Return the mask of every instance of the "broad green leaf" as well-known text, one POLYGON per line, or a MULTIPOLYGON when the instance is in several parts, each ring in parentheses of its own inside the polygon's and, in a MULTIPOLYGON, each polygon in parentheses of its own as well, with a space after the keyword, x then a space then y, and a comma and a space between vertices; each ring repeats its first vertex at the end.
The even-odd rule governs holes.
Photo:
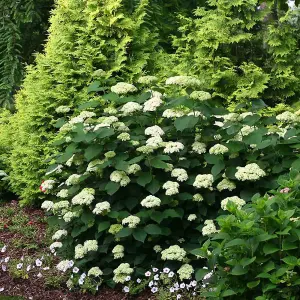
POLYGON ((98 232, 100 232, 104 231, 110 227, 110 221, 102 221, 104 222, 100 222, 98 225, 98 232))
POLYGON ((224 291, 221 295, 222 297, 226 297, 231 296, 236 294, 237 293, 232 290, 231 289, 224 291))
POLYGON ((133 229, 129 228, 125 227, 127 228, 123 228, 114 236, 117 238, 122 238, 127 237, 131 235, 133 231, 133 229))
POLYGON ((245 258, 241 259, 239 263, 244 267, 245 267, 251 264, 252 263, 256 260, 256 257, 251 257, 253 258, 245 258))
POLYGON ((247 242, 243 239, 238 238, 236 239, 235 239, 231 241, 226 244, 225 243, 225 248, 227 248, 235 246, 245 245, 246 243, 247 242))
POLYGON ((78 236, 82 233, 88 230, 89 226, 88 228, 88 225, 83 225, 85 226, 78 226, 74 227, 71 233, 71 236, 74 238, 78 236))
POLYGON ((88 93, 96 91, 98 91, 99 85, 100 85, 100 81, 94 81, 88 86, 87 91, 88 93))
POLYGON ((220 160, 218 163, 213 166, 211 170, 211 174, 215 177, 225 168, 225 164, 224 161, 220 160))
POLYGON ((274 253, 280 250, 278 246, 270 243, 268 243, 264 245, 263 250, 264 254, 266 254, 266 255, 274 253))
POLYGON ((251 289, 259 285, 260 284, 260 280, 255 281, 249 282, 247 284, 247 287, 251 289))
POLYGON ((197 281, 201 281, 204 277, 204 276, 210 272, 208 269, 198 269, 195 274, 195 277, 197 281))
POLYGON ((120 187, 120 184, 115 182, 110 181, 105 187, 106 192, 110 195, 112 195, 118 191, 120 187))
POLYGON ((161 229, 158 225, 154 224, 150 224, 146 226, 145 226, 144 230, 149 234, 154 235, 160 235, 162 233, 161 229))
POLYGON ((84 103, 79 106, 78 109, 81 110, 86 110, 88 108, 93 108, 101 105, 101 102, 99 101, 90 101, 85 103, 84 103))
POLYGON ((133 237, 137 240, 143 243, 144 243, 145 240, 147 236, 147 233, 143 230, 139 228, 135 229, 134 229, 133 233, 133 237))
POLYGON ((240 265, 237 265, 232 269, 231 274, 235 276, 240 276, 245 274, 248 273, 248 268, 244 268, 240 265))
POLYGON ((277 238, 277 235, 273 235, 275 234, 271 235, 266 233, 259 235, 255 237, 256 240, 260 242, 266 241, 269 240, 276 238, 277 238))
POLYGON ((164 169, 166 169, 168 166, 168 164, 161 160, 157 158, 152 158, 154 159, 150 159, 150 165, 155 168, 164 169))
POLYGON ((82 222, 86 224, 88 227, 92 227, 94 223, 95 219, 95 215, 90 211, 84 211, 81 216, 81 218, 82 222))
POLYGON ((102 146, 98 145, 90 145, 85 151, 84 156, 88 162, 89 161, 90 161, 101 153, 103 150, 102 146))
POLYGON ((291 266, 295 266, 298 265, 298 259, 294 256, 288 256, 282 259, 282 261, 283 261, 287 264, 291 266))
POLYGON ((146 187, 147 191, 149 191, 152 195, 156 194, 159 190, 161 186, 161 184, 157 179, 153 179, 146 187))
POLYGON ((152 176, 150 172, 139 172, 138 174, 137 183, 142 186, 145 187, 146 185, 152 181, 152 176))
POLYGON ((186 129, 194 128, 198 122, 199 121, 199 117, 189 116, 182 116, 184 117, 177 118, 174 123, 174 125, 178 131, 182 131, 186 129))
POLYGON ((130 165, 133 164, 137 163, 144 159, 144 155, 139 155, 141 156, 138 156, 128 161, 128 162, 130 165))
POLYGON ((111 136, 114 134, 114 130, 111 128, 99 128, 99 129, 95 131, 97 139, 98 138, 103 138, 111 136))
POLYGON ((299 247, 298 245, 298 241, 297 243, 295 242, 290 242, 286 240, 283 240, 282 246, 282 250, 286 251, 296 249, 299 247))
POLYGON ((262 139, 262 134, 257 130, 255 131, 244 137, 243 136, 243 140, 246 144, 250 145, 253 144, 257 144, 257 145, 261 143, 262 139))
POLYGON ((67 119, 65 118, 59 118, 53 126, 56 128, 60 128, 61 127, 65 124, 67 123, 67 119))
POLYGON ((163 212, 164 217, 181 218, 183 217, 183 213, 180 212, 174 209, 168 209, 163 212))
POLYGON ((158 211, 154 211, 150 214, 150 218, 158 223, 162 223, 161 222, 164 218, 164 214, 162 212, 158 211))

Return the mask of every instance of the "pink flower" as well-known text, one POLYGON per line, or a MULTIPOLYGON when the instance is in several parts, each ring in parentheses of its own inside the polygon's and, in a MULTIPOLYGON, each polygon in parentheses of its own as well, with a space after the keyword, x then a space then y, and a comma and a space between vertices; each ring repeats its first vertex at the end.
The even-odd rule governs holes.
POLYGON ((285 188, 281 190, 280 189, 280 193, 289 193, 290 189, 286 187, 287 188, 285 188))

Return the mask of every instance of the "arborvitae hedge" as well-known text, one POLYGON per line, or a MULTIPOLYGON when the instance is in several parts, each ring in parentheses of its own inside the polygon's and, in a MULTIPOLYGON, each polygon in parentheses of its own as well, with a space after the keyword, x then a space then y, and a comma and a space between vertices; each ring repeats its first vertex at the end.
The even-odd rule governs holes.
POLYGON ((217 95, 229 102, 248 103, 254 99, 263 99, 267 104, 272 105, 283 102, 290 103, 298 101, 300 94, 300 73, 299 60, 300 14, 299 9, 288 10, 287 1, 283 0, 277 1, 268 1, 261 3, 255 0, 208 0, 209 9, 200 8, 196 9, 194 17, 190 18, 181 17, 181 26, 178 30, 183 34, 178 38, 174 38, 174 45, 177 49, 176 55, 172 57, 172 62, 176 67, 174 73, 193 74, 197 75, 203 79, 204 86, 213 89, 217 95))
MULTIPOLYGON (((112 78, 116 81, 129 81, 143 73, 152 73, 158 63, 157 61, 163 52, 163 44, 159 44, 159 34, 169 35, 169 29, 163 29, 162 21, 154 21, 155 10, 159 11, 158 6, 165 4, 161 1, 151 0, 130 1, 126 0, 58 0, 50 21, 49 38, 45 48, 45 53, 37 55, 36 65, 28 67, 27 73, 22 90, 18 94, 16 100, 17 112, 10 121, 14 129, 12 139, 12 154, 10 158, 10 172, 12 188, 28 204, 35 200, 39 195, 39 185, 45 170, 46 161, 53 153, 52 143, 55 136, 53 125, 58 117, 54 109, 61 105, 67 105, 72 107, 88 100, 86 88, 96 70, 104 69, 106 78, 112 78)), ((180 9, 184 15, 186 11, 192 12, 181 4, 176 6, 175 0, 173 9, 180 9)), ((175 15, 169 18, 175 23, 175 15)), ((169 41, 163 41, 169 45, 169 41)))

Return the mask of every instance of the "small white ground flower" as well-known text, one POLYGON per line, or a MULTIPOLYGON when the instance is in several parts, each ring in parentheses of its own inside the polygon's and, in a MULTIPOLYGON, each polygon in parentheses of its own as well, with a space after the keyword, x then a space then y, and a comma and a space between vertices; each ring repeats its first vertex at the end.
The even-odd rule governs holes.
POLYGON ((163 104, 163 100, 162 102, 161 98, 157 97, 154 97, 150 99, 144 103, 144 106, 143 111, 146 112, 151 112, 156 111, 158 107, 159 107, 163 104))
POLYGON ((120 259, 124 257, 124 246, 121 245, 117 245, 113 248, 112 252, 114 256, 114 259, 120 259))
POLYGON ((152 195, 148 196, 141 201, 141 205, 144 207, 149 208, 157 207, 160 206, 161 202, 162 201, 158 198, 152 195))
POLYGON ((203 91, 195 91, 191 93, 190 96, 191 99, 196 100, 203 101, 210 100, 212 97, 210 93, 203 91))
POLYGON ((244 167, 237 167, 237 171, 235 174, 235 176, 238 180, 243 181, 247 181, 247 180, 251 181, 255 181, 261 178, 262 177, 266 176, 266 174, 256 163, 253 163, 249 164, 244 167))
POLYGON ((202 229, 202 234, 203 236, 207 236, 218 232, 218 230, 217 230, 213 221, 214 220, 206 220, 204 223, 205 226, 202 229))
POLYGON ((198 202, 200 202, 204 200, 202 195, 198 193, 194 195, 193 196, 193 201, 198 202))
POLYGON ((217 187, 218 191, 228 190, 231 191, 235 189, 236 187, 235 183, 226 178, 225 178, 220 182, 218 183, 217 187))
POLYGON ((236 196, 231 196, 233 197, 228 197, 222 200, 221 203, 221 207, 224 211, 227 210, 227 206, 228 202, 231 202, 235 204, 239 210, 247 203, 242 199, 236 196))
POLYGON ((170 196, 173 195, 178 194, 179 192, 179 183, 170 181, 168 181, 163 185, 163 189, 167 190, 166 191, 166 195, 170 196))
POLYGON ((111 91, 115 93, 120 95, 124 95, 128 93, 132 93, 137 91, 137 89, 134 85, 123 82, 120 82, 115 85, 111 87, 111 91))
POLYGON ((194 187, 199 188, 207 188, 211 189, 212 188, 213 180, 213 175, 209 174, 201 174, 196 176, 195 181, 193 184, 194 187))
POLYGON ((99 215, 103 215, 108 213, 109 212, 110 212, 111 207, 109 202, 105 201, 103 202, 97 203, 93 211, 94 214, 99 215))
POLYGON ((180 280, 186 280, 191 279, 192 275, 194 272, 194 270, 192 266, 188 264, 185 264, 180 267, 180 268, 177 272, 179 275, 180 280))
POLYGON ((62 238, 63 237, 67 236, 68 234, 67 230, 60 230, 56 231, 52 237, 52 240, 58 240, 62 238))
POLYGON ((188 180, 188 175, 186 171, 186 170, 180 168, 176 168, 172 170, 171 175, 173 177, 178 178, 176 179, 180 182, 183 182, 187 180, 188 180))
POLYGON ((114 275, 113 280, 115 283, 124 283, 126 280, 127 276, 131 275, 133 272, 133 267, 132 269, 128 263, 122 263, 113 271, 114 275))
POLYGON ((134 102, 127 102, 121 109, 121 113, 122 111, 125 116, 131 115, 142 110, 142 106, 138 103, 134 102))
POLYGON ((190 214, 187 219, 189 221, 193 221, 197 219, 197 215, 195 214, 190 214))
POLYGON ((164 131, 159 126, 155 125, 150 127, 149 127, 145 129, 145 135, 149 135, 154 137, 156 136, 160 136, 164 135, 164 131))
POLYGON ((88 276, 91 276, 98 277, 103 275, 103 273, 99 267, 95 267, 91 268, 88 272, 88 276))
POLYGON ((226 146, 219 144, 217 144, 215 145, 209 149, 209 153, 212 154, 216 155, 223 154, 227 153, 229 150, 226 146))
POLYGON ((196 154, 201 154, 206 153, 206 145, 203 143, 199 142, 195 142, 192 144, 192 148, 193 152, 198 153, 196 154))
POLYGON ((190 76, 173 76, 175 77, 171 77, 166 80, 166 85, 175 85, 183 87, 196 87, 201 85, 201 81, 198 79, 194 77, 190 76))
POLYGON ((167 142, 165 146, 164 153, 172 154, 173 153, 177 153, 184 149, 184 145, 182 143, 178 142, 167 142))
POLYGON ((173 245, 166 249, 161 252, 162 258, 162 260, 171 260, 182 261, 185 259, 186 255, 186 251, 182 248, 177 245, 173 245))
POLYGON ((122 221, 122 225, 127 225, 128 223, 128 227, 131 228, 136 228, 136 227, 140 222, 140 218, 136 216, 129 216, 125 218, 122 221))

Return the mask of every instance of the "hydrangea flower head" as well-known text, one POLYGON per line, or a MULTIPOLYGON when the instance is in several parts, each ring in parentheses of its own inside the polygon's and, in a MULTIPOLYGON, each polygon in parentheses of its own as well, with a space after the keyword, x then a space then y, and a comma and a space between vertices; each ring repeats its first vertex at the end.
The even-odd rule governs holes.
POLYGON ((152 195, 148 196, 141 201, 141 205, 144 207, 149 208, 157 207, 160 206, 161 202, 162 201, 158 198, 152 195))
POLYGON ((236 196, 231 196, 233 197, 228 197, 222 200, 221 203, 221 208, 225 211, 227 210, 227 206, 228 202, 231 202, 235 204, 239 210, 247 203, 242 199, 236 196))
POLYGON ((140 222, 140 218, 136 216, 129 216, 125 218, 122 221, 122 225, 127 225, 128 223, 128 227, 131 228, 136 228, 136 227, 140 222))
POLYGON ((211 95, 210 93, 203 91, 195 91, 191 93, 190 96, 191 99, 196 100, 203 101, 210 100, 212 96, 211 95))
POLYGON ((185 259, 186 255, 186 251, 182 248, 177 245, 173 245, 166 249, 161 252, 162 258, 162 260, 171 260, 182 261, 185 259))
POLYGON ((180 280, 186 280, 191 279, 192 275, 194 272, 194 270, 192 266, 188 264, 185 264, 180 267, 180 268, 177 272, 179 275, 180 280))
POLYGON ((195 181, 193 184, 194 187, 199 188, 207 188, 211 189, 212 188, 213 180, 213 175, 209 174, 201 174, 196 176, 195 181))
POLYGON ((115 85, 111 87, 111 91, 119 95, 124 95, 130 93, 136 92, 137 90, 137 89, 134 85, 123 82, 120 82, 115 85))
POLYGON ((243 181, 247 181, 247 180, 251 181, 255 181, 261 178, 262 177, 266 176, 266 174, 256 163, 253 163, 249 164, 244 167, 237 167, 237 171, 235 174, 235 176, 238 180, 243 181))

